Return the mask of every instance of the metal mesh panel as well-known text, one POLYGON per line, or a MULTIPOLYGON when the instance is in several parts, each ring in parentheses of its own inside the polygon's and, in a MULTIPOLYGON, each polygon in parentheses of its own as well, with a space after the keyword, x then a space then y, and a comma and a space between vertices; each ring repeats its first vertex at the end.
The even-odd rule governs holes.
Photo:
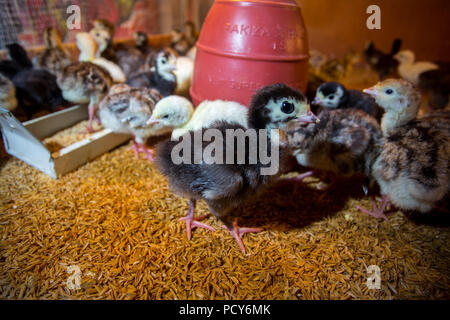
MULTIPOLYGON (((91 22, 97 18, 108 19, 116 25, 116 38, 130 37, 133 31, 143 31, 149 34, 168 32, 173 28, 182 28, 186 20, 193 17, 188 17, 188 6, 194 2, 194 6, 197 10, 204 5, 210 6, 213 0, 88 0, 0 0, 0 49, 4 48, 7 43, 18 42, 27 47, 32 46, 43 45, 42 35, 45 28, 49 26, 56 27, 62 34, 65 42, 72 42, 76 32, 89 30, 92 26, 91 22), (68 30, 67 25, 67 20, 72 14, 67 12, 67 8, 72 5, 77 5, 80 10, 80 29, 68 30)), ((194 17, 198 22, 199 14, 195 11, 194 17)))

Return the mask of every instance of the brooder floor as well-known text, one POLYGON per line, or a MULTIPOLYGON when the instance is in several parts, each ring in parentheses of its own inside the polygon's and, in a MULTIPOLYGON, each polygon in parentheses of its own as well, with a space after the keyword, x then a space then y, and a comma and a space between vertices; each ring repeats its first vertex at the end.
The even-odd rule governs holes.
MULTIPOLYGON (((216 228, 216 233, 194 228, 192 241, 187 241, 184 222, 177 220, 187 213, 188 201, 176 197, 168 189, 167 182, 145 158, 135 159, 130 143, 102 156, 58 180, 54 180, 16 158, 4 158, 0 165, 0 298, 7 299, 389 299, 395 298, 448 299, 450 295, 450 227, 416 223, 399 211, 388 222, 370 217, 356 210, 355 205, 371 206, 369 199, 364 197, 358 179, 340 181, 326 191, 319 191, 312 185, 280 182, 243 209, 241 225, 264 227, 264 232, 243 236, 248 253, 244 255, 228 232, 221 228, 221 224, 211 215, 204 221, 216 228), (379 266, 381 273, 381 289, 369 289, 367 285, 369 274, 367 268, 372 265, 379 266)), ((197 214, 209 214, 205 204, 199 203, 197 214)))

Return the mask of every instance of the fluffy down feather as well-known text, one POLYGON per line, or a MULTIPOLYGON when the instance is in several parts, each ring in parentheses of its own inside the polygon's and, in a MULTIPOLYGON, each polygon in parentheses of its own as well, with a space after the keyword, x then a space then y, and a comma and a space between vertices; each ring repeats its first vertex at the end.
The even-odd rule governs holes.
POLYGON ((248 112, 248 108, 236 102, 219 100, 214 101, 204 101, 196 108, 194 113, 188 123, 182 127, 174 130, 172 133, 172 138, 177 139, 188 131, 193 131, 208 127, 214 123, 219 121, 224 122, 238 124, 245 128, 248 128, 247 118, 248 112))
POLYGON ((433 209, 437 202, 443 199, 449 193, 450 177, 449 173, 450 163, 450 116, 448 112, 444 112, 428 115, 420 119, 416 119, 420 101, 420 95, 410 82, 403 80, 387 80, 365 91, 373 95, 377 101, 386 111, 382 121, 382 129, 385 141, 382 152, 373 165, 372 174, 380 186, 382 194, 388 197, 391 202, 400 209, 417 211, 424 213, 433 209))

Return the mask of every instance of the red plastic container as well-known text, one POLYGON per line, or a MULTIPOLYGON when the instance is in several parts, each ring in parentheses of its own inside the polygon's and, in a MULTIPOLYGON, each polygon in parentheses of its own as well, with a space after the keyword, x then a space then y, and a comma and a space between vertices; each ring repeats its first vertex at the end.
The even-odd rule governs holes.
POLYGON ((197 50, 193 80, 190 91, 193 102, 197 106, 201 101, 219 99, 236 101, 248 106, 251 97, 255 90, 265 85, 282 82, 305 92, 307 83, 308 57, 308 39, 300 8, 294 0, 216 0, 206 18, 197 43, 197 50))

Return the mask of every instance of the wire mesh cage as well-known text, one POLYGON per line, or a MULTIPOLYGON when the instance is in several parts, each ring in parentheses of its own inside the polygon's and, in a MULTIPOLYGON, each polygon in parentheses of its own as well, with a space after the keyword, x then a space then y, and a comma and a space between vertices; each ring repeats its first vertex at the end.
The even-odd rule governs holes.
POLYGON ((43 45, 43 35, 45 28, 51 26, 59 30, 63 36, 65 42, 73 42, 76 32, 89 30, 92 26, 92 20, 99 18, 106 19, 112 22, 116 27, 115 37, 118 39, 130 37, 133 31, 142 31, 148 34, 166 33, 175 28, 181 29, 187 20, 191 20, 198 25, 205 15, 213 0, 98 0, 94 1, 88 0, 0 0, 0 49, 4 49, 6 44, 18 42, 27 47, 43 45))

